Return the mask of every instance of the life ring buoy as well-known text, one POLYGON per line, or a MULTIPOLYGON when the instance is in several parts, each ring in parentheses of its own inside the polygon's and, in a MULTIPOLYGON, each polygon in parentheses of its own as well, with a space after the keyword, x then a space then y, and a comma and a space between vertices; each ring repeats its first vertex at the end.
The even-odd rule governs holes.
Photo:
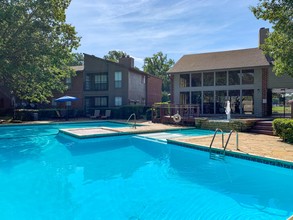
POLYGON ((180 122, 182 118, 181 117, 177 112, 173 117, 174 122, 179 123, 180 122))

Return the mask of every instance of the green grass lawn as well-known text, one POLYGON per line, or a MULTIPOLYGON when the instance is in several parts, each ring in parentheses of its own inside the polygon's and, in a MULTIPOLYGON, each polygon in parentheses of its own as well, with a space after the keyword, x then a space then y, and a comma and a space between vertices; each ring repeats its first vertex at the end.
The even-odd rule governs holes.
MULTIPOLYGON (((272 111, 274 113, 284 113, 284 107, 282 106, 273 106, 272 111)), ((285 109, 285 113, 290 113, 291 111, 291 107, 287 107, 286 105, 285 109)))

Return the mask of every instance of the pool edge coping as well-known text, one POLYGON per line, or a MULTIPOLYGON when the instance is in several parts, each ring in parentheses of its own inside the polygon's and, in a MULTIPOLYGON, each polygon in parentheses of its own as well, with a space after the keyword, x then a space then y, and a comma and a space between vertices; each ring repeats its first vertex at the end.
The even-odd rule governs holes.
MULTIPOLYGON (((257 155, 228 150, 226 150, 225 153, 226 156, 234 157, 235 158, 247 160, 269 165, 285 168, 293 170, 293 162, 274 158, 268 157, 264 157, 257 155)), ((167 139, 167 143, 174 144, 185 147, 198 150, 209 152, 209 146, 199 145, 191 143, 189 143, 173 139, 167 139)), ((211 148, 215 151, 222 152, 224 152, 224 150, 219 148, 211 148)))

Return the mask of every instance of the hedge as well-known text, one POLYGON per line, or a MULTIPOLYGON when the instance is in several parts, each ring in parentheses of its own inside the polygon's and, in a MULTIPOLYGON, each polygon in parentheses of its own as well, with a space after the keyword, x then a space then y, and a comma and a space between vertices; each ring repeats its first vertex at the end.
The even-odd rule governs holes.
POLYGON ((283 141, 290 143, 293 143, 293 119, 274 119, 273 122, 273 128, 276 135, 283 139, 283 141))

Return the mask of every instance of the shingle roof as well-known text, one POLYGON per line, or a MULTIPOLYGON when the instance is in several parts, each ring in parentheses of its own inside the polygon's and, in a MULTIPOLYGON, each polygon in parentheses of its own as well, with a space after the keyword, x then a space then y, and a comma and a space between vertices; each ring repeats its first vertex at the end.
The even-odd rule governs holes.
POLYGON ((265 66, 269 66, 270 64, 266 57, 261 49, 257 48, 252 48, 250 49, 235 50, 229 51, 217 52, 198 54, 185 55, 167 72, 172 73, 177 73, 198 71, 219 70, 224 69, 243 68, 265 66))
POLYGON ((101 61, 110 63, 114 65, 115 65, 128 69, 128 71, 136 72, 137 73, 142 74, 156 78, 159 78, 160 80, 160 77, 158 77, 149 73, 145 72, 134 67, 135 68, 131 68, 130 66, 130 68, 120 63, 115 62, 101 58, 97 57, 93 55, 85 54, 84 52, 84 56, 86 56, 90 57, 94 59, 97 59, 101 61))

